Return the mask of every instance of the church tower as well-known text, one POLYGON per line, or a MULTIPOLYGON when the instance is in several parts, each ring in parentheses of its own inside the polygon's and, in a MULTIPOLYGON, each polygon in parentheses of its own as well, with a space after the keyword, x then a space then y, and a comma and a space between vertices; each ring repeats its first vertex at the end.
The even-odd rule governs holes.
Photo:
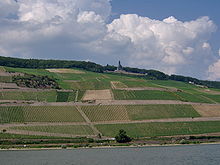
POLYGON ((119 62, 117 69, 119 71, 123 71, 123 68, 120 61, 119 62))

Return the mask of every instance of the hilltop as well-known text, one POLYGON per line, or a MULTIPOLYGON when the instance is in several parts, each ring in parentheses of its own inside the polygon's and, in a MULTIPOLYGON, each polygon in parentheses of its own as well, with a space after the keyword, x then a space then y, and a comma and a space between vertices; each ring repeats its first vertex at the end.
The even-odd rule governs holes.
MULTIPOLYGON (((142 70, 137 69, 140 74, 126 74, 126 72, 134 72, 135 68, 124 68, 125 73, 109 72, 114 70, 114 66, 103 66, 88 62, 64 61, 46 60, 27 60, 1 57, 4 62, 0 61, 0 104, 0 139, 0 143, 5 144, 4 146, 11 145, 27 144, 33 147, 33 143, 43 144, 50 143, 78 143, 101 143, 105 145, 116 145, 113 139, 120 129, 124 129, 133 139, 134 143, 152 143, 180 143, 183 138, 189 142, 198 142, 198 138, 208 141, 219 141, 220 131, 220 89, 201 85, 193 79, 190 84, 186 78, 185 82, 172 80, 170 76, 158 71, 142 70), (14 144, 14 140, 18 141, 14 144)), ((220 82, 209 82, 217 85, 220 82)))
MULTIPOLYGON (((92 62, 78 61, 56 60, 31 59, 26 59, 16 58, 6 57, 0 56, 0 66, 12 67, 23 68, 37 69, 58 68, 75 68, 93 72, 102 73, 110 71, 115 71, 118 67, 109 65, 103 66, 92 62)), ((141 77, 148 80, 171 80, 185 82, 190 82, 194 84, 205 86, 212 88, 219 88, 220 90, 220 82, 214 81, 200 80, 195 78, 178 75, 172 75, 170 76, 160 71, 154 70, 150 70, 135 68, 127 67, 123 67, 124 71, 125 71, 129 73, 136 73, 138 74, 133 74, 133 77, 141 77)), ((132 76, 132 74, 129 75, 132 76)))

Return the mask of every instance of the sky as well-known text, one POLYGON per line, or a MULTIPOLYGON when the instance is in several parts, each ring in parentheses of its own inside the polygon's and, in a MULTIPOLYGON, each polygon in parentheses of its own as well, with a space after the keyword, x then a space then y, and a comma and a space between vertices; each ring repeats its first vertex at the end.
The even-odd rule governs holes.
POLYGON ((219 0, 158 0, 70 0, 16 0, 0 0, 0 55, 11 57, 29 58, 52 59, 83 60, 95 62, 104 65, 109 64, 116 65, 120 59, 123 66, 127 66, 148 69, 154 69, 162 71, 168 74, 177 74, 194 77, 207 80, 220 80, 220 16, 218 10, 220 6, 219 0))

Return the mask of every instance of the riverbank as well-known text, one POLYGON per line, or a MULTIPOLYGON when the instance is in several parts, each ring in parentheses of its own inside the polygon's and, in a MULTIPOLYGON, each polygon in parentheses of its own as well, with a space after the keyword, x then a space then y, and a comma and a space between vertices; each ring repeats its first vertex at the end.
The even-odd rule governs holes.
POLYGON ((95 149, 114 148, 133 148, 152 147, 157 147, 166 146, 164 147, 171 146, 177 146, 196 145, 216 144, 220 144, 220 139, 217 141, 212 140, 194 141, 184 140, 182 139, 181 141, 174 143, 165 143, 167 142, 155 144, 151 143, 147 143, 145 140, 145 143, 141 143, 137 141, 134 141, 130 143, 90 143, 72 144, 74 143, 68 144, 51 144, 31 145, 11 145, 3 146, 1 145, 0 151, 19 151, 38 150, 56 150, 71 149, 69 150, 76 149, 86 149, 90 148, 90 149, 94 148, 95 149))

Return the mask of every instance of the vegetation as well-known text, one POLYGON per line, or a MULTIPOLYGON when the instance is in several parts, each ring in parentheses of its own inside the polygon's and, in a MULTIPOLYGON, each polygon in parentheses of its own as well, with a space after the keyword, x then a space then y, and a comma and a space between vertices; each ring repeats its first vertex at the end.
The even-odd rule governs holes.
POLYGON ((115 99, 118 100, 180 100, 180 98, 172 93, 173 92, 163 91, 144 90, 142 91, 134 91, 118 90, 113 90, 114 96, 115 99))
POLYGON ((147 123, 127 124, 114 124, 96 125, 97 128, 102 132, 103 136, 106 136, 113 137, 117 134, 117 130, 122 129, 126 131, 132 138, 145 137, 163 136, 184 135, 200 134, 209 133, 213 133, 220 132, 220 121, 208 121, 206 122, 185 122, 155 123, 147 123))
POLYGON ((125 106, 121 105, 102 105, 98 106, 81 106, 81 108, 88 117, 92 122, 101 121, 114 121, 127 120, 129 119, 127 113, 125 106))
POLYGON ((52 79, 47 76, 39 76, 26 74, 23 76, 13 76, 13 77, 12 81, 18 85, 18 86, 23 87, 33 88, 50 89, 59 89, 59 87, 56 81, 52 79))
POLYGON ((87 116, 92 122, 105 121, 119 121, 138 120, 159 119, 172 118, 202 117, 201 116, 196 110, 195 112, 194 108, 191 105, 100 105, 96 106, 81 106, 81 108, 87 116))
POLYGON ((52 102, 56 102, 56 92, 55 90, 52 90, 48 91, 1 91, 0 94, 0 100, 22 100, 31 101, 52 102))
POLYGON ((119 129, 119 132, 116 136, 115 138, 118 143, 126 143, 131 141, 132 139, 127 135, 125 130, 121 129, 120 131, 119 129))
POLYGON ((57 98, 56 102, 68 102, 75 101, 76 93, 76 91, 71 92, 67 92, 57 91, 57 98))
POLYGON ((74 106, 6 106, 1 106, 0 109, 0 123, 12 123, 17 122, 21 123, 28 122, 84 122, 84 119, 74 106))
POLYGON ((55 126, 28 126, 16 127, 12 127, 9 129, 21 130, 32 131, 41 132, 54 133, 63 134, 80 135, 94 135, 94 133, 92 129, 89 126, 85 125, 59 125, 55 126))
POLYGON ((12 81, 12 77, 10 76, 0 76, 0 82, 7 83, 13 82, 12 81))
POLYGON ((126 110, 127 108, 128 115, 131 120, 139 120, 156 119, 175 118, 195 117, 201 117, 201 115, 190 105, 126 105, 126 110))

